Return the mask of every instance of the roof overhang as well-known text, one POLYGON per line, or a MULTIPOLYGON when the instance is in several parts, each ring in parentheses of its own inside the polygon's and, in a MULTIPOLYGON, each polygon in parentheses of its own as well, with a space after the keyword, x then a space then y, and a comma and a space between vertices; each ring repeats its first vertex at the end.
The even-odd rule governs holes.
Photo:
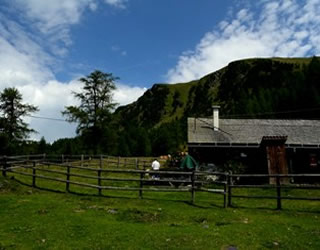
POLYGON ((220 142, 218 143, 188 143, 188 147, 199 148, 231 148, 229 147, 236 148, 258 148, 260 147, 260 143, 230 143, 226 142, 224 143, 220 142))
POLYGON ((261 144, 264 145, 284 145, 288 137, 289 136, 263 136, 261 140, 261 144))
MULTIPOLYGON (((232 143, 225 142, 223 143, 188 143, 188 147, 191 148, 258 148, 262 145, 259 143, 232 143)), ((286 142, 285 146, 286 148, 290 148, 292 149, 296 148, 311 149, 316 149, 320 148, 320 144, 287 144, 286 142)))

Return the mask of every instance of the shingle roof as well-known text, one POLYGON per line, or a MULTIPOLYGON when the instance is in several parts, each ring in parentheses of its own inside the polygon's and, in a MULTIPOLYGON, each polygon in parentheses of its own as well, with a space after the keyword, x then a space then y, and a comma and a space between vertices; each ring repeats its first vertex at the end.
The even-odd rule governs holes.
POLYGON ((290 146, 291 145, 312 146, 320 147, 320 120, 288 120, 254 119, 219 119, 219 131, 214 131, 212 126, 213 122, 212 119, 200 118, 188 118, 188 144, 221 144, 250 144, 258 146, 261 141, 263 136, 287 136, 286 146, 290 146))

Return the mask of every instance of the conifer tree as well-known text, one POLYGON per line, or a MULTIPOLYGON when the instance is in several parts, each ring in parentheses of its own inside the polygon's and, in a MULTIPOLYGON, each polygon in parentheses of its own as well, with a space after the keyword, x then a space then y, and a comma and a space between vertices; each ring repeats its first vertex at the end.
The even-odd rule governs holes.
POLYGON ((113 76, 111 73, 106 73, 96 70, 87 76, 79 79, 84 85, 80 93, 73 92, 73 96, 81 102, 78 106, 69 106, 61 113, 66 116, 69 122, 78 122, 77 133, 82 136, 94 153, 97 153, 99 148, 103 147, 102 142, 105 141, 105 137, 109 135, 110 129, 111 113, 117 103, 113 103, 113 90, 115 90, 115 82, 118 78, 113 76))
POLYGON ((16 88, 5 88, 0 94, 0 108, 1 116, 0 127, 0 131, 6 136, 7 136, 10 141, 20 141, 26 139, 30 133, 35 132, 35 130, 29 128, 27 123, 23 121, 23 117, 27 116, 34 112, 38 111, 38 108, 36 106, 28 104, 22 104, 22 96, 16 88))

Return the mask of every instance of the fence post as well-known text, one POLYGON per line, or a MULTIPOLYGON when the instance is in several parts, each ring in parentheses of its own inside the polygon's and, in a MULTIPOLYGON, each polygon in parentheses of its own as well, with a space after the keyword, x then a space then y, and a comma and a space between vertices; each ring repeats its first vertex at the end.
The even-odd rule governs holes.
POLYGON ((7 158, 5 155, 3 158, 3 168, 2 173, 3 177, 6 177, 7 176, 6 172, 7 166, 7 158))
POLYGON ((106 167, 107 169, 110 164, 109 163, 109 156, 107 156, 106 163, 106 167))
POLYGON ((64 163, 64 155, 62 153, 61 158, 61 163, 64 163))
POLYGON ((36 168, 36 163, 37 162, 33 161, 32 174, 32 187, 36 187, 36 171, 35 166, 36 168))
POLYGON ((224 208, 228 207, 227 206, 227 199, 228 185, 228 173, 225 173, 225 177, 224 180, 225 178, 224 189, 224 208))
POLYGON ((70 184, 70 166, 71 165, 67 164, 67 172, 66 179, 67 177, 66 187, 66 191, 69 192, 70 192, 70 188, 69 190, 70 184))
POLYGON ((117 168, 119 168, 120 162, 120 156, 118 157, 117 168))
POLYGON ((140 175, 140 185, 139 194, 139 198, 142 199, 143 197, 143 189, 142 191, 143 187, 143 182, 144 176, 144 172, 141 172, 140 175))
POLYGON ((139 159, 136 158, 136 169, 139 169, 139 159))
POLYGON ((84 155, 82 153, 81 158, 81 167, 83 167, 84 155))
POLYGON ((227 180, 228 184, 227 182, 228 188, 228 205, 226 206, 231 207, 232 205, 232 188, 231 186, 233 181, 232 178, 232 171, 230 171, 228 175, 228 182, 227 180))
POLYGON ((97 171, 98 177, 98 194, 101 195, 102 195, 101 182, 101 177, 102 161, 102 156, 100 156, 100 160, 98 172, 97 171))
POLYGON ((195 201, 195 171, 193 171, 191 176, 192 186, 191 195, 192 193, 192 199, 191 201, 193 205, 195 201))
POLYGON ((147 166, 146 165, 146 161, 144 161, 143 164, 143 170, 146 170, 147 166))
POLYGON ((100 155, 100 168, 103 169, 104 160, 103 155, 100 155))
POLYGON ((280 177, 278 174, 276 177, 276 183, 277 187, 276 185, 277 193, 277 209, 280 210, 282 209, 281 200, 281 184, 280 177))

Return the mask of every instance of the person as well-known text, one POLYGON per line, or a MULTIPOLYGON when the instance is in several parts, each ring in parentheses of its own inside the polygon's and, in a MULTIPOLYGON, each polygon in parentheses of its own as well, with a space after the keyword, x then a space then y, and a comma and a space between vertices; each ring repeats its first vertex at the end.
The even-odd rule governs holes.
MULTIPOLYGON (((152 170, 157 171, 160 169, 160 164, 158 160, 156 159, 155 158, 151 165, 152 169, 152 170)), ((152 177, 152 179, 158 180, 160 179, 159 174, 153 174, 152 177)))

